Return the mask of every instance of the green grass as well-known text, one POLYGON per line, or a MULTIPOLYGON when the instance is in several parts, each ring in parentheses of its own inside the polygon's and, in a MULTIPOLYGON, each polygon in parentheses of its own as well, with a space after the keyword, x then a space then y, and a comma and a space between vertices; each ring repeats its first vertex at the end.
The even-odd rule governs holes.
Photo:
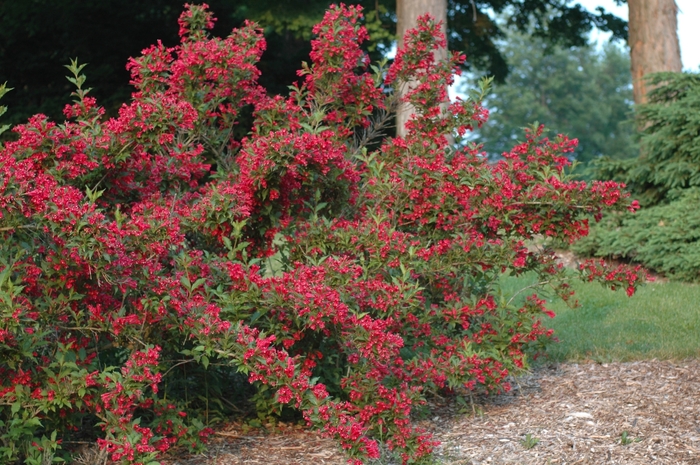
MULTIPOLYGON (((545 325, 553 329, 560 342, 552 344, 548 349, 546 361, 571 361, 592 360, 601 362, 652 359, 682 359, 700 356, 700 285, 686 284, 674 282, 662 283, 655 282, 646 284, 631 299, 622 291, 614 292, 594 283, 582 283, 574 281, 573 286, 581 307, 571 309, 558 298, 548 298, 549 306, 557 315, 554 319, 544 318, 545 325)), ((503 282, 504 293, 511 294, 534 282, 532 277, 506 277, 503 282)))

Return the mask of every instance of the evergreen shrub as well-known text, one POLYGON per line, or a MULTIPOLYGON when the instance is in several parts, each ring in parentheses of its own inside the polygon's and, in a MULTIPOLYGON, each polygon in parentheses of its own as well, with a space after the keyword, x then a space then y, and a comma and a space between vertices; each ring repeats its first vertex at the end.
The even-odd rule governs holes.
POLYGON ((602 179, 615 179, 626 184, 632 195, 638 199, 642 208, 634 214, 614 215, 593 227, 590 235, 572 246, 574 251, 585 256, 610 257, 633 261, 664 274, 671 278, 686 281, 700 281, 700 214, 697 207, 700 190, 700 75, 691 73, 660 73, 649 76, 649 84, 654 86, 648 96, 649 102, 638 107, 637 114, 638 125, 641 129, 641 156, 627 160, 604 160, 598 167, 598 177, 602 179))

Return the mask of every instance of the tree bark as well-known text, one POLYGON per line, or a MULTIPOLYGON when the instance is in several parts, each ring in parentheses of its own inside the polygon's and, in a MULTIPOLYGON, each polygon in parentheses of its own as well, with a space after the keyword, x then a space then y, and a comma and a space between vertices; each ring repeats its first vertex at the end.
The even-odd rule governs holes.
MULTIPOLYGON (((442 22, 442 31, 446 37, 447 29, 447 0, 397 0, 397 26, 398 48, 402 49, 404 35, 410 29, 417 27, 417 18, 427 13, 431 15, 436 22, 442 22)), ((405 124, 410 118, 413 112, 413 108, 407 104, 400 104, 396 114, 397 135, 402 137, 406 135, 405 124)), ((435 60, 447 60, 447 48, 438 50, 435 54, 435 60)), ((401 89, 399 93, 404 94, 407 89, 401 89)))
POLYGON ((665 71, 678 72, 682 71, 679 42, 677 34, 677 6, 675 0, 628 0, 629 14, 629 39, 633 85, 633 92, 635 104, 647 103, 646 95, 649 89, 643 78, 646 74, 665 71))

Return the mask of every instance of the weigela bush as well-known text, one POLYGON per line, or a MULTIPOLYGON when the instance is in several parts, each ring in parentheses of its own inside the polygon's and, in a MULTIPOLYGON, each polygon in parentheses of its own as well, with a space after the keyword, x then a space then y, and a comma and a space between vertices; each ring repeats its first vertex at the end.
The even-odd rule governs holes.
MULTIPOLYGON (((535 236, 573 241, 587 233, 587 215, 634 208, 615 182, 573 182, 563 173, 576 140, 543 138, 540 127, 494 165, 486 162, 475 146, 452 147, 447 140, 485 122, 488 113, 479 103, 485 89, 440 110, 462 55, 435 64, 432 51, 446 43, 437 26, 426 16, 407 37, 391 66, 371 68, 360 44, 367 38, 358 7, 332 7, 315 30, 311 64, 304 64, 289 97, 269 96, 258 84, 257 62, 266 47, 260 29, 250 23, 223 39, 208 36, 214 19, 204 6, 188 6, 180 19, 181 44, 171 48, 158 42, 128 64, 136 91, 115 117, 109 119, 84 87, 82 67, 72 63, 75 102, 65 107, 66 123, 58 124, 39 114, 13 129, 17 137, 0 149, 0 299, 0 456, 4 462, 48 463, 62 444, 94 427, 100 445, 116 463, 155 463, 159 454, 175 446, 196 446, 211 433, 188 409, 188 404, 166 394, 183 366, 244 372, 255 389, 259 408, 271 414, 286 406, 300 411, 311 426, 336 439, 356 464, 378 456, 385 445, 409 464, 426 460, 435 444, 430 435, 411 424, 410 412, 435 390, 460 388, 494 390, 507 387, 506 376, 526 366, 525 349, 550 337, 540 318, 550 313, 536 293, 548 282, 562 297, 569 297, 566 274, 549 250, 527 247, 535 236), (415 81, 404 97, 416 109, 405 139, 382 135, 398 98, 395 90, 415 81), (520 306, 499 290, 499 277, 507 273, 538 273, 541 283, 520 306), (254 114, 254 124, 248 136, 238 140, 231 136, 245 110, 254 114)), ((633 291, 642 275, 631 270, 606 270, 594 262, 584 268, 585 277, 633 291)))

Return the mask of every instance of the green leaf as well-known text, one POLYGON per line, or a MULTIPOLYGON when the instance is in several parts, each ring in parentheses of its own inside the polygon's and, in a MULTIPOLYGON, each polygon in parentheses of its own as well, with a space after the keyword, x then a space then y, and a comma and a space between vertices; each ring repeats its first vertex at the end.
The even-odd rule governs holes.
POLYGON ((191 290, 194 290, 198 288, 203 285, 206 281, 206 279, 202 278, 198 278, 194 283, 191 288, 191 290))

